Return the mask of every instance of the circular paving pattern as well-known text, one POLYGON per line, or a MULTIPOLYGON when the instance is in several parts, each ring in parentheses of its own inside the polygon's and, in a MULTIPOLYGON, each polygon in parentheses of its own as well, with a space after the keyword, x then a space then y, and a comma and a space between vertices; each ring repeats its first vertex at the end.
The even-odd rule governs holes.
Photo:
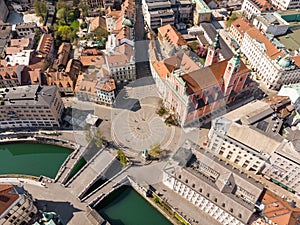
POLYGON ((161 145, 165 144, 168 140, 172 138, 172 131, 173 127, 167 127, 164 122, 162 118, 158 117, 156 113, 156 109, 154 106, 146 105, 142 105, 142 108, 136 112, 134 112, 127 110, 123 110, 119 111, 112 124, 112 130, 114 138, 117 143, 130 149, 135 151, 140 152, 144 149, 149 149, 153 145, 159 144, 161 145))

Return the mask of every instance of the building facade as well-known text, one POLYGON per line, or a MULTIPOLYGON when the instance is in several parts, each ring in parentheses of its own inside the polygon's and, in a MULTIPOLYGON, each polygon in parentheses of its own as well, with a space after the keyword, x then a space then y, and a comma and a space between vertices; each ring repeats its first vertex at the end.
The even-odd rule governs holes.
POLYGON ((206 22, 210 22, 211 18, 212 12, 205 2, 206 1, 200 0, 193 0, 193 2, 195 5, 193 12, 193 24, 197 26, 201 24, 199 23, 206 22))
POLYGON ((24 37, 29 36, 35 34, 35 30, 37 29, 37 24, 33 22, 28 22, 30 23, 21 23, 14 25, 13 24, 12 30, 16 32, 19 37, 24 37))
POLYGON ((13 87, 21 85, 21 74, 25 66, 19 65, 15 66, 12 66, 0 67, 0 88, 13 87))
MULTIPOLYGON (((209 122, 214 116, 222 112, 225 106, 230 103, 234 102, 235 98, 241 94, 247 92, 250 97, 252 83, 249 79, 250 72, 239 59, 239 53, 231 58, 197 70, 186 72, 174 64, 172 72, 170 71, 171 76, 164 74, 164 70, 158 72, 159 75, 164 82, 165 88, 163 100, 164 104, 175 116, 181 126, 186 126, 195 124, 195 126, 209 122)), ((190 64, 187 64, 182 67, 190 68, 190 64)))
POLYGON ((293 9, 299 9, 300 7, 300 0, 284 0, 286 1, 278 0, 271 0, 271 3, 276 7, 282 10, 293 9))
POLYGON ((263 186, 251 179, 241 174, 235 169, 218 160, 208 153, 204 153, 204 150, 190 141, 186 141, 173 156, 173 164, 169 163, 163 173, 163 184, 196 206, 199 210, 203 211, 222 224, 228 224, 241 225, 248 224, 256 210, 256 204, 263 191, 263 186), (195 159, 192 163, 188 160, 192 157, 195 159), (189 164, 182 162, 184 158, 189 164), (191 156, 191 151, 193 156, 191 156))
POLYGON ((46 128, 59 127, 64 106, 57 88, 56 86, 48 86, 31 85, 27 86, 22 86, 2 89, 1 92, 0 129, 19 128, 24 128, 35 127, 46 128))
POLYGON ((274 112, 268 104, 260 101, 249 103, 246 105, 212 121, 212 126, 208 135, 209 141, 208 150, 209 150, 219 156, 225 158, 234 164, 246 169, 254 171, 259 174, 264 167, 266 162, 275 149, 279 146, 282 139, 278 133, 282 124, 282 121, 273 115, 274 112), (269 132, 269 134, 275 135, 274 137, 269 135, 262 135, 262 131, 269 132), (259 121, 265 119, 263 118, 267 118, 264 123, 259 121), (263 123, 270 126, 263 127, 263 123), (263 130, 256 128, 261 126, 263 130))
POLYGON ((241 49, 251 67, 256 71, 261 80, 268 88, 273 89, 280 89, 281 85, 297 83, 300 81, 300 67, 299 61, 293 59, 289 54, 285 54, 278 49, 268 38, 255 27, 253 27, 245 33, 242 44, 241 49))
POLYGON ((272 5, 266 0, 244 0, 242 4, 241 10, 242 10, 244 16, 249 20, 253 20, 253 19, 255 16, 260 14, 265 11, 269 11, 273 9, 272 5))
POLYGON ((175 23, 175 17, 174 12, 171 7, 171 2, 169 1, 146 0, 145 0, 142 0, 142 8, 145 22, 149 28, 153 30, 165 25, 169 24, 174 25, 175 23))
POLYGON ((287 22, 283 19, 281 17, 278 13, 274 12, 272 13, 264 13, 255 17, 253 21, 253 25, 257 27, 258 29, 263 31, 266 33, 271 34, 275 36, 283 35, 286 34, 289 28, 289 23, 287 22))
POLYGON ((241 169, 252 171, 259 174, 263 174, 265 178, 278 185, 294 193, 300 193, 299 185, 300 179, 297 171, 300 167, 300 161, 297 138, 290 136, 284 137, 279 133, 282 127, 283 121, 280 117, 283 114, 277 111, 285 102, 281 96, 277 104, 271 106, 268 102, 258 101, 252 102, 212 121, 212 126, 209 132, 209 143, 207 149, 218 157, 241 169))
POLYGON ((0 190, 1 196, 3 200, 1 201, 0 214, 0 225, 14 225, 29 224, 32 220, 34 216, 38 211, 36 207, 33 203, 32 197, 29 194, 24 188, 16 185, 6 184, 0 184, 0 190))

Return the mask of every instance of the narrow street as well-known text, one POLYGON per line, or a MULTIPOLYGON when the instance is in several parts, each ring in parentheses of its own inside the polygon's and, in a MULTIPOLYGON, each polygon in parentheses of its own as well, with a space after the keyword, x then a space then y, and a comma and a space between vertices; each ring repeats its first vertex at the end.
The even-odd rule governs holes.
POLYGON ((145 30, 144 25, 144 19, 142 11, 142 5, 140 2, 140 0, 136 0, 135 2, 136 6, 136 11, 135 32, 135 51, 136 71, 136 77, 137 79, 149 76, 151 76, 150 68, 149 66, 148 45, 149 41, 146 38, 145 30))

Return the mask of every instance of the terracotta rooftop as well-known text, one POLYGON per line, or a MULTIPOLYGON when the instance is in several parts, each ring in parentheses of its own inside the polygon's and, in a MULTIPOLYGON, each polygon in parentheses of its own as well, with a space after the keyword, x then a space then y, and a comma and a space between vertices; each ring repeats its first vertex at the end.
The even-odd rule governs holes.
POLYGON ((23 49, 24 51, 24 47, 20 46, 16 47, 7 47, 5 51, 6 51, 6 55, 9 55, 17 53, 22 51, 23 49))
POLYGON ((167 39, 170 44, 178 45, 180 46, 187 45, 187 43, 180 33, 171 25, 169 24, 162 27, 158 28, 158 32, 166 39, 167 39))
POLYGON ((265 51, 269 58, 274 59, 278 57, 279 56, 284 57, 284 54, 280 52, 280 50, 276 48, 276 46, 262 33, 255 27, 253 27, 246 32, 251 38, 256 40, 262 44, 264 44, 265 51))
POLYGON ((21 81, 22 85, 31 85, 37 84, 41 85, 44 84, 41 79, 40 73, 40 69, 36 69, 32 70, 28 67, 25 67, 25 68, 22 73, 22 76, 21 81))
POLYGON ((251 0, 251 2, 252 2, 262 11, 268 11, 272 9, 272 5, 266 0, 251 0))
POLYGON ((294 60, 295 62, 295 66, 296 64, 299 68, 300 66, 300 56, 293 56, 292 55, 291 60, 294 60))
POLYGON ((121 16, 122 14, 121 10, 113 10, 109 12, 106 14, 106 17, 112 17, 117 18, 121 16))
POLYGON ((93 78, 86 77, 86 74, 82 74, 80 75, 79 75, 76 83, 75 92, 82 92, 93 95, 96 95, 96 88, 95 90, 96 84, 96 79, 91 79, 93 78))
MULTIPOLYGON (((222 78, 224 74, 227 64, 230 59, 227 59, 220 62, 210 65, 212 66, 205 67, 182 76, 183 79, 186 83, 188 87, 187 89, 187 93, 190 94, 197 92, 210 86, 212 86, 218 84, 222 84, 223 80, 222 78)), ((241 75, 250 71, 241 60, 240 70, 239 70, 237 75, 241 75)))
POLYGON ((200 68, 189 56, 184 53, 180 53, 173 56, 162 61, 157 62, 153 62, 153 66, 160 77, 164 80, 166 80, 166 76, 171 76, 172 72, 179 69, 184 73, 189 73, 196 70, 200 69, 200 68))
POLYGON ((27 47, 30 45, 30 38, 22 38, 20 39, 11 39, 10 44, 11 47, 16 47, 20 46, 27 47))
POLYGON ((24 67, 24 66, 17 65, 15 66, 8 66, 2 67, 1 65, 0 70, 0 79, 2 80, 4 80, 8 79, 6 80, 13 79, 18 80, 18 78, 17 73, 22 71, 24 67))
POLYGON ((47 84, 50 85, 55 85, 60 88, 70 88, 74 89, 74 83, 70 76, 67 73, 63 72, 50 72, 46 74, 47 76, 47 84))
POLYGON ((297 222, 300 223, 300 209, 298 208, 293 208, 290 204, 274 194, 268 191, 266 191, 265 196, 264 194, 262 202, 265 206, 265 208, 263 212, 264 216, 265 216, 274 223, 278 225, 295 225, 297 222))
POLYGON ((50 51, 53 44, 53 40, 54 40, 51 34, 43 34, 40 40, 37 48, 36 51, 41 53, 44 54, 49 54, 50 51))
POLYGON ((116 87, 114 79, 109 79, 102 81, 98 81, 96 87, 96 88, 101 90, 103 91, 110 92, 115 90, 116 88, 116 87))
POLYGON ((58 50, 58 59, 57 61, 60 66, 60 64, 64 65, 68 65, 67 64, 69 57, 72 47, 70 43, 65 43, 65 42, 61 44, 58 50))
POLYGON ((15 192, 13 185, 7 184, 0 184, 0 217, 19 197, 20 196, 16 193, 15 192))
POLYGON ((243 37, 244 35, 244 33, 254 26, 245 19, 243 17, 239 17, 238 19, 233 22, 231 26, 233 26, 243 37))
POLYGON ((81 54, 81 56, 88 56, 95 55, 93 56, 104 54, 96 48, 90 48, 88 49, 84 49, 81 54), (100 53, 102 54, 99 54, 100 53))
POLYGON ((125 38, 130 39, 130 29, 126 27, 124 27, 117 33, 116 38, 118 40, 125 38))
POLYGON ((104 56, 81 56, 80 60, 82 64, 85 67, 90 66, 94 66, 101 67, 104 63, 105 65, 105 60, 104 56))
POLYGON ((37 53, 34 53, 31 58, 30 60, 30 64, 29 67, 33 70, 37 69, 41 69, 44 64, 45 60, 44 58, 38 57, 37 58, 37 53))

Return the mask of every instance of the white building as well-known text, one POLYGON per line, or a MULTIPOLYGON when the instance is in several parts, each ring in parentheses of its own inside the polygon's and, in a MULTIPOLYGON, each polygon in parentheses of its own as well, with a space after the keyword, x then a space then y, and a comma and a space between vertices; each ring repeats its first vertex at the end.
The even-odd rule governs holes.
POLYGON ((253 27, 246 32, 243 39, 241 48, 242 52, 246 57, 248 62, 252 68, 256 71, 261 80, 268 88, 273 89, 279 89, 282 85, 296 83, 300 82, 300 67, 299 60, 293 60, 297 58, 288 55, 284 55, 268 38, 255 27, 253 27))
POLYGON ((294 9, 299 9, 300 7, 300 0, 271 0, 271 3, 276 7, 280 8, 281 10, 294 9))
MULTIPOLYGON (((277 184, 279 182, 285 186, 282 187, 291 191, 300 193, 300 178, 297 173, 300 167, 300 163, 299 146, 299 133, 290 134, 285 138, 278 133, 282 127, 282 121, 268 103, 260 101, 255 101, 230 112, 223 116, 213 120, 211 128, 209 132, 209 143, 207 149, 221 159, 227 160, 231 164, 240 168, 262 174, 267 178, 277 184)), ((276 105, 275 108, 280 106, 276 105)))
POLYGON ((241 9, 245 17, 249 20, 253 19, 253 17, 258 15, 262 13, 260 12, 272 10, 272 6, 268 1, 262 0, 244 0, 242 5, 241 9))
POLYGON ((28 66, 30 62, 31 57, 33 50, 23 50, 21 51, 16 53, 10 54, 12 55, 7 55, 5 59, 6 63, 6 65, 12 65, 10 66, 21 65, 28 66))
POLYGON ((274 112, 268 104, 260 101, 252 102, 212 121, 212 126, 209 132, 209 141, 208 150, 209 150, 219 156, 225 158, 231 162, 247 170, 251 170, 259 173, 265 165, 265 163, 276 148, 278 148, 283 139, 278 133, 281 127, 282 121, 278 119, 273 120, 272 115, 274 112), (266 117, 266 120, 261 120, 266 117))
POLYGON ((100 79, 99 81, 98 79, 96 86, 96 90, 98 98, 97 100, 103 104, 110 105, 111 105, 114 103, 115 99, 115 92, 116 88, 114 79, 100 79))
POLYGON ((206 213, 221 224, 240 225, 248 224, 252 217, 256 209, 256 204, 263 190, 263 186, 252 179, 238 172, 238 170, 213 157, 213 155, 206 152, 190 141, 186 141, 177 151, 169 163, 164 170, 163 175, 163 183, 169 188, 185 199, 193 204, 200 210, 206 213), (195 160, 190 161, 193 155, 195 160), (189 165, 187 166, 188 161, 189 165))
POLYGON ((174 25, 175 21, 174 11, 171 8, 171 3, 170 1, 152 0, 142 0, 142 9, 144 17, 145 22, 150 29, 156 29, 162 26, 169 24, 174 25))
POLYGON ((105 54, 106 69, 110 72, 110 76, 115 79, 116 83, 124 82, 128 82, 132 81, 136 79, 135 62, 134 51, 134 47, 133 47, 126 43, 123 43, 123 44, 119 46, 114 49, 114 52, 111 52, 106 55, 105 54))

